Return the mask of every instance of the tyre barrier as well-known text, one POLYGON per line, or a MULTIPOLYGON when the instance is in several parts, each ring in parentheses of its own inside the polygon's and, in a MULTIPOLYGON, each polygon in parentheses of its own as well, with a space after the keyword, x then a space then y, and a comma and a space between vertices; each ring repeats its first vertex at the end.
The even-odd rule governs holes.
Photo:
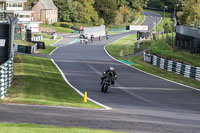
POLYGON ((37 51, 37 42, 35 45, 31 46, 26 46, 22 45, 14 44, 14 50, 15 52, 28 53, 30 54, 35 53, 36 49, 37 51))
POLYGON ((170 72, 173 72, 177 74, 183 75, 185 77, 192 78, 197 80, 200 81, 200 67, 197 67, 184 64, 179 62, 174 62, 176 61, 169 60, 162 58, 159 57, 154 55, 148 54, 144 52, 144 61, 149 63, 162 69, 164 69, 170 72))
POLYGON ((14 53, 11 58, 7 60, 4 64, 0 65, 0 100, 4 99, 7 93, 8 86, 9 87, 11 86, 11 84, 13 77, 13 67, 14 57, 14 53))

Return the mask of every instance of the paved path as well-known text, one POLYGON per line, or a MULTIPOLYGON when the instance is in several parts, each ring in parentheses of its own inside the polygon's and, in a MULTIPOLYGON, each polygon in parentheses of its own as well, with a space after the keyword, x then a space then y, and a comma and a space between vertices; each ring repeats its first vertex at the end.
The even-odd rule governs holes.
MULTIPOLYGON (((0 105, 0 122, 16 122, 46 124, 52 125, 84 127, 115 130, 120 131, 148 133, 198 133, 200 130, 200 92, 150 75, 144 73, 114 60, 107 55, 103 49, 105 45, 122 37, 132 34, 133 32, 129 32, 118 35, 112 35, 108 41, 104 37, 101 42, 97 41, 93 44, 84 45, 78 43, 71 45, 67 45, 61 48, 58 48, 51 56, 62 70, 71 84, 82 92, 88 91, 88 97, 93 99, 112 108, 112 110, 98 110, 84 109, 64 108, 60 108, 40 106, 30 106, 8 105, 0 105), (110 66, 114 66, 118 75, 118 77, 115 86, 111 87, 106 94, 100 92, 100 78, 103 71, 110 66)), ((155 16, 158 18, 157 14, 145 12, 144 13, 147 17, 146 21, 142 24, 149 24, 150 29, 154 26, 153 21, 155 21, 155 16)), ((61 44, 66 42, 60 42, 61 44)))

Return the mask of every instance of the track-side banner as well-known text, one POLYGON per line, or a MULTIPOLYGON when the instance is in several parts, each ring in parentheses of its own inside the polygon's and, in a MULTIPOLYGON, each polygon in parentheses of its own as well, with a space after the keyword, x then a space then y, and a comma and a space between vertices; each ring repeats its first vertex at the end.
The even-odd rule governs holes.
POLYGON ((140 25, 130 25, 130 30, 139 31, 148 31, 148 26, 140 25))

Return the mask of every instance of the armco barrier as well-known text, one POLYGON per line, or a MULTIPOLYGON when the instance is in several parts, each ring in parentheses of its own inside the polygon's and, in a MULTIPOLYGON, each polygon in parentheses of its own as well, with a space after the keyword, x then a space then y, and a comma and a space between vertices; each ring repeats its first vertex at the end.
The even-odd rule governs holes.
POLYGON ((200 67, 198 67, 187 65, 182 63, 169 60, 161 58, 157 56, 149 54, 146 54, 144 51, 144 61, 154 65, 154 66, 161 67, 159 68, 164 69, 171 72, 175 72, 174 73, 183 75, 184 77, 193 78, 199 81, 200 81, 200 67))
POLYGON ((7 90, 9 86, 10 88, 13 77, 13 67, 14 55, 12 55, 12 56, 9 60, 4 63, 5 64, 0 65, 0 99, 4 99, 7 93, 7 90))

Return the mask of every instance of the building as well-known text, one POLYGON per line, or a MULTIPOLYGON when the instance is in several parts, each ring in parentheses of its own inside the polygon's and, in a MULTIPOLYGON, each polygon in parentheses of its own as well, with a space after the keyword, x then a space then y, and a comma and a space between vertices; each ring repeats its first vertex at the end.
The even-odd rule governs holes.
POLYGON ((18 23, 21 27, 22 30, 25 30, 28 26, 32 31, 33 32, 40 32, 40 23, 42 22, 33 22, 33 18, 32 13, 33 15, 34 11, 25 11, 24 8, 24 3, 28 1, 26 0, 0 0, 0 22, 3 23, 1 22, 6 22, 7 20, 7 15, 10 15, 12 17, 16 16, 17 14, 19 15, 18 19, 19 19, 18 23))
POLYGON ((33 6, 32 10, 34 11, 33 15, 34 21, 42 21, 44 24, 48 22, 50 24, 54 24, 52 23, 57 22, 58 16, 58 9, 54 4, 52 0, 40 0, 33 6))

